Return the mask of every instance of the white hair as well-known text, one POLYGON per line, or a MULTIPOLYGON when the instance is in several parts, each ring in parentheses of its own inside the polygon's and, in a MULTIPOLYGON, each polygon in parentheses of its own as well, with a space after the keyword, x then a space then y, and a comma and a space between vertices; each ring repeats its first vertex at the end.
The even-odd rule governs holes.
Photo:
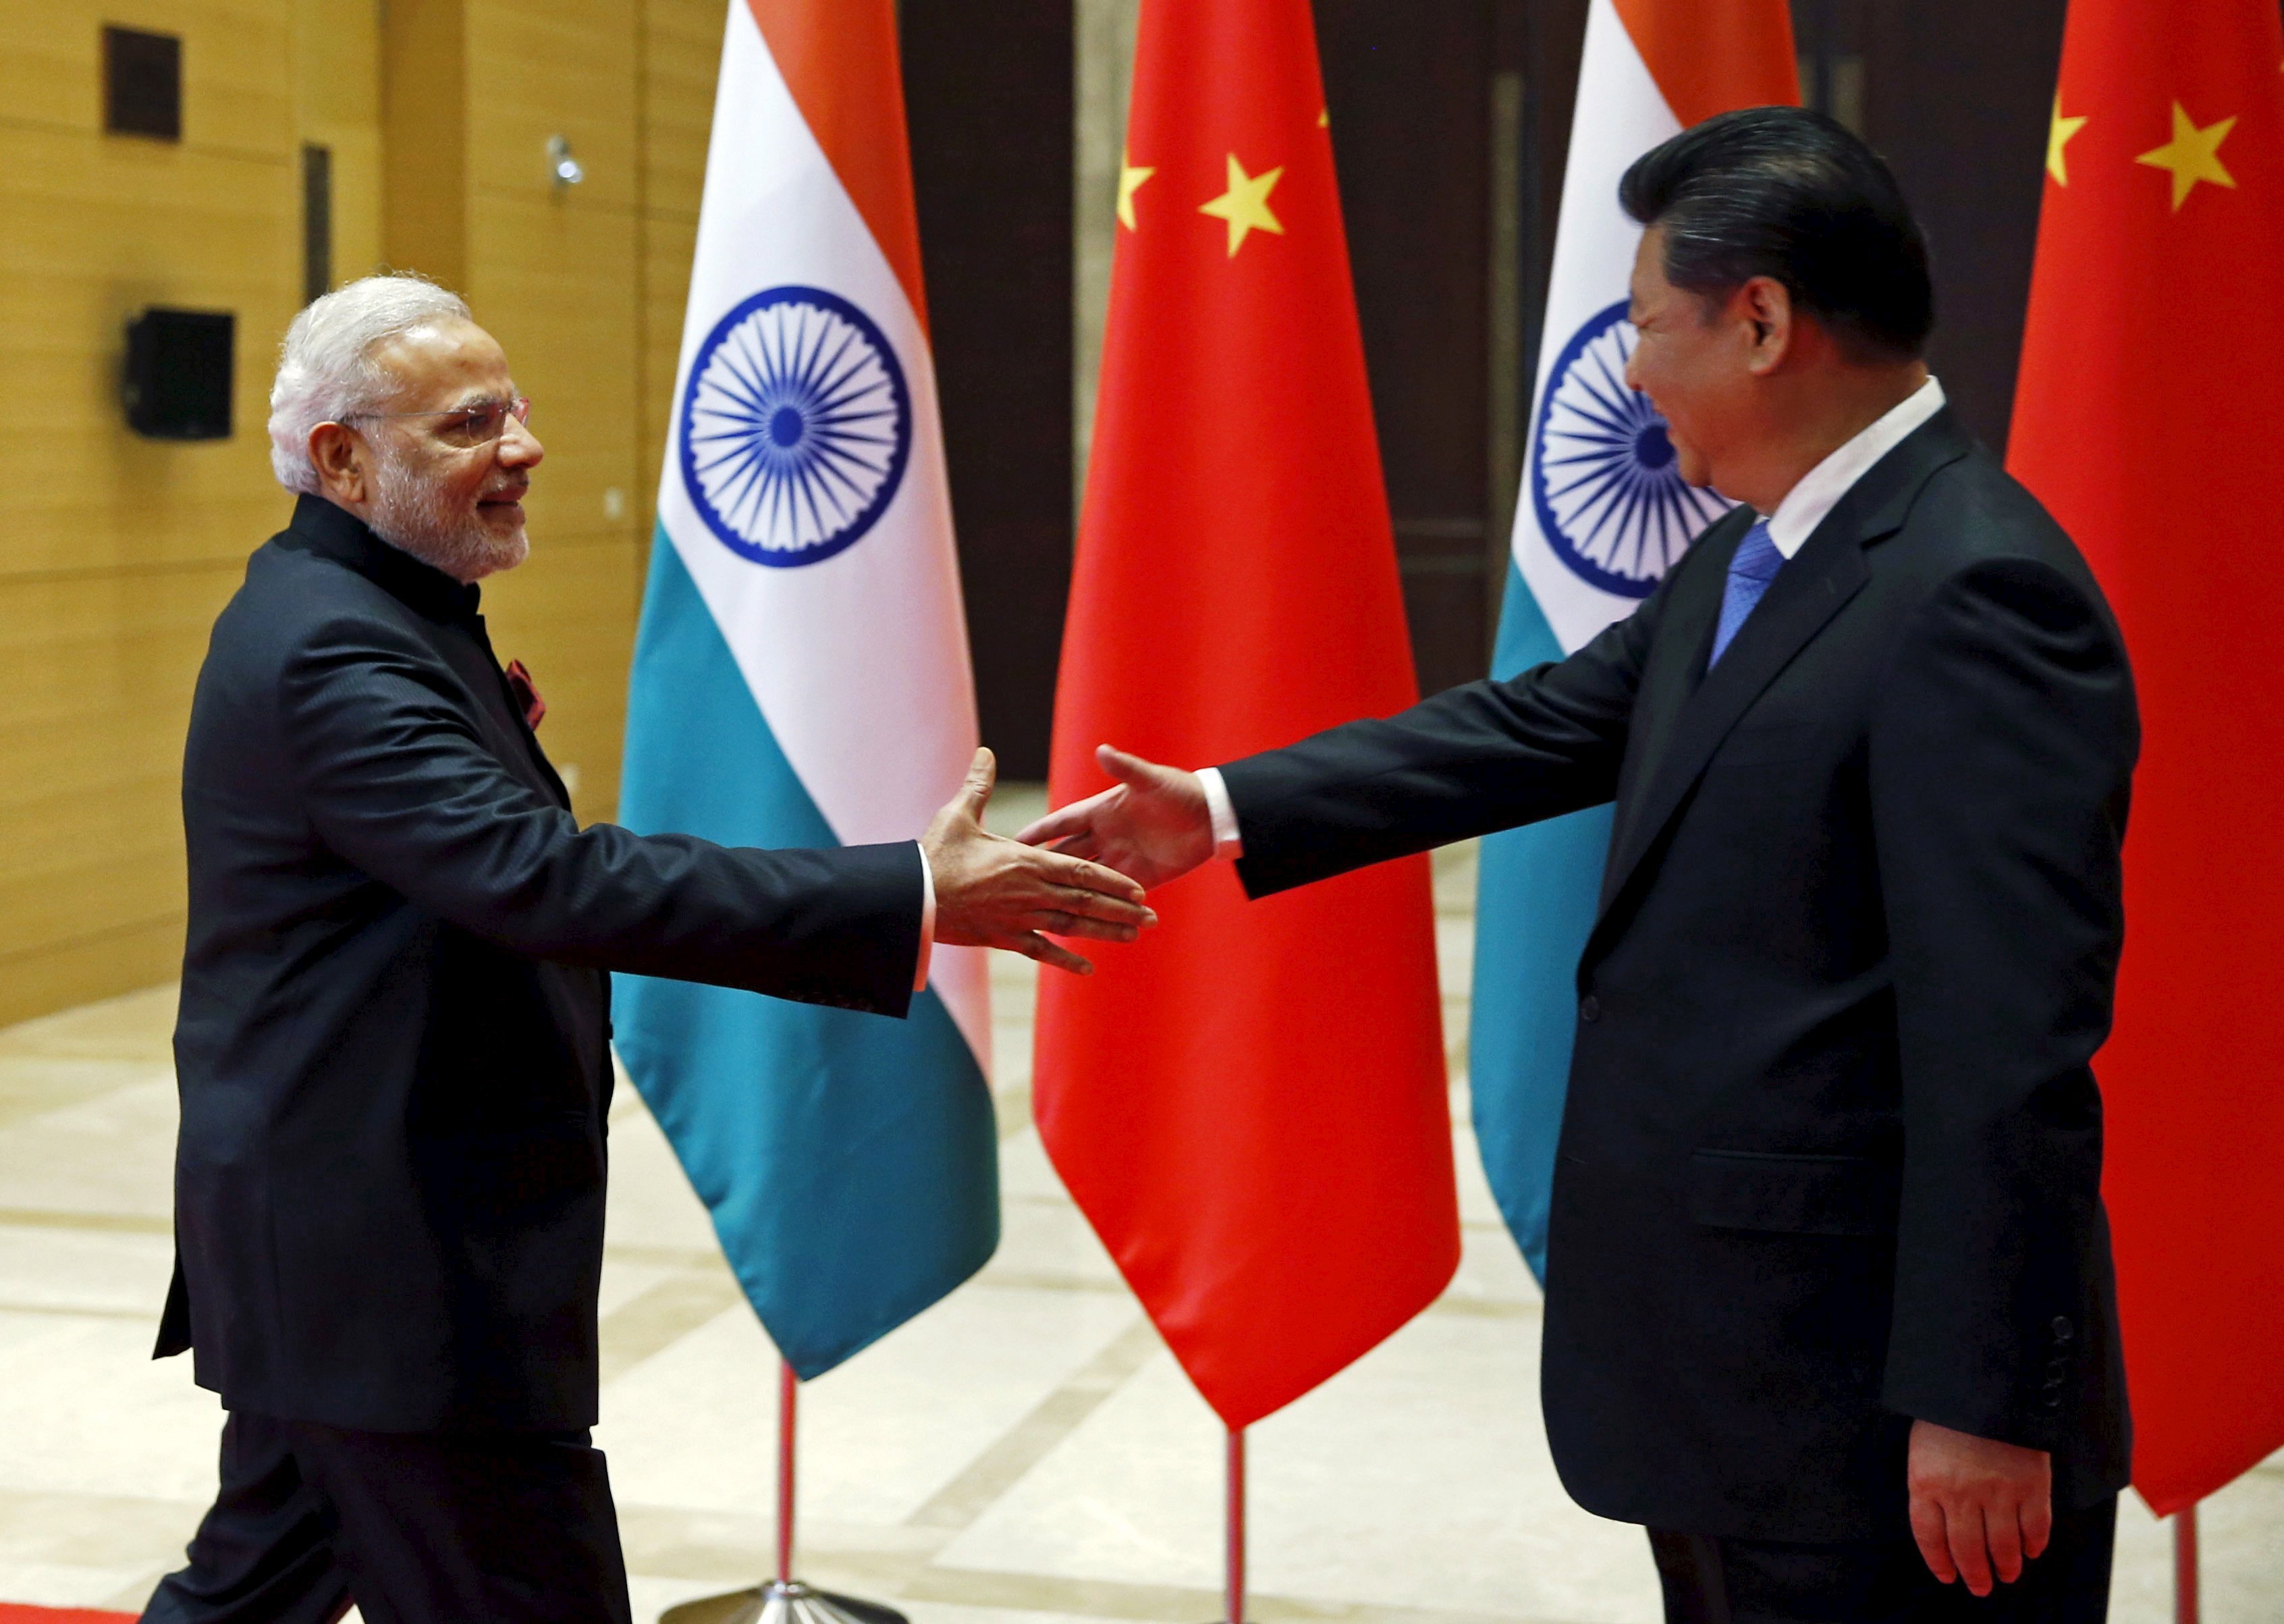
POLYGON ((288 490, 317 494, 321 485, 307 449, 310 433, 318 424, 340 420, 386 400, 392 381, 372 361, 373 353, 391 340, 447 318, 470 319, 468 307, 458 294, 414 275, 374 275, 353 281, 310 303, 293 319, 285 337, 271 395, 269 424, 273 472, 288 490))

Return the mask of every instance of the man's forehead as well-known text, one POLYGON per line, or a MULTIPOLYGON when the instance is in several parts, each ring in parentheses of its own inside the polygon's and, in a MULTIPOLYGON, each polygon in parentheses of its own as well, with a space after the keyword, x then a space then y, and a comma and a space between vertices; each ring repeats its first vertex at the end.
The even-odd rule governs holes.
POLYGON ((471 322, 454 320, 419 326, 390 341, 373 358, 399 384, 399 394, 451 405, 464 399, 512 395, 514 387, 503 349, 489 333, 471 322))

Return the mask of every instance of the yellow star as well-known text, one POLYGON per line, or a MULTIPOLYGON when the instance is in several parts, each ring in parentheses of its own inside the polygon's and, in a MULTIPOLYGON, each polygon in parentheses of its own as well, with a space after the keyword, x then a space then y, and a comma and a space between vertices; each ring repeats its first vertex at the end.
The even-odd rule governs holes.
POLYGON ((1224 219, 1227 223, 1228 254, 1233 258, 1249 231, 1256 228, 1281 235, 1285 230, 1267 205, 1268 195, 1284 173, 1281 166, 1255 176, 1247 176, 1233 152, 1227 156, 1226 176, 1229 191, 1200 207, 1199 212, 1224 219))
POLYGON ((2054 101, 2050 129, 2046 168, 2057 184, 2066 186, 2068 183, 2065 152, 2066 144, 2089 121, 2088 116, 2065 117, 2061 111, 2061 101, 2058 92, 2054 101))
POLYGON ((2218 149, 2238 120, 2233 116, 2200 129, 2178 101, 2172 105, 2172 141, 2166 145, 2139 156, 2136 162, 2170 170, 2172 179, 2172 208, 2178 212, 2199 180, 2233 189, 2236 183, 2218 156, 2218 149))
POLYGON ((1133 199, 1139 187, 1155 174, 1155 167, 1134 167, 1122 149, 1116 212, 1119 221, 1129 230, 1137 229, 1133 199))

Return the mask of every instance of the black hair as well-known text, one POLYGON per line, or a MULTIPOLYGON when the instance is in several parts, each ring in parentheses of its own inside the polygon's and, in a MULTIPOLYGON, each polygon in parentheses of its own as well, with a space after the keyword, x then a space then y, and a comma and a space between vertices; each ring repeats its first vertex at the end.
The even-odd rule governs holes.
POLYGON ((1716 114, 1635 160, 1620 182, 1619 201, 1633 220, 1664 230, 1663 270, 1671 284, 1702 296, 1723 297, 1754 277, 1770 277, 1786 287, 1795 305, 1825 323, 1853 356, 1898 361, 1920 355, 1934 324, 1934 302, 1926 243, 1890 169, 1866 143, 1826 115, 1791 106, 1765 106, 1716 114))

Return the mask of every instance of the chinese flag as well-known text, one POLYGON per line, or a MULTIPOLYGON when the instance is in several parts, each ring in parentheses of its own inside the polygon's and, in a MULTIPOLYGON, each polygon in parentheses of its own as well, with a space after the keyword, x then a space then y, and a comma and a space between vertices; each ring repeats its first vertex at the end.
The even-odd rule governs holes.
MULTIPOLYGON (((1099 405, 1060 680, 1051 789, 1058 805, 1105 786, 1091 752, 1103 741, 1184 767, 1212 764, 1413 701, 1416 692, 1353 298, 1309 0, 1144 0, 1099 405)), ((1036 1115, 1053 1162, 1192 1379, 1230 1427, 1241 1427, 1297 1397, 1369 1349, 1436 1297, 1457 1267, 1459 1241, 1428 863, 1420 857, 1248 904, 1228 863, 1217 863, 1153 895, 1163 923, 1138 946, 1101 954, 1092 979, 1045 978, 1038 1016, 1036 1115)))
POLYGON ((2274 0, 2074 0, 2069 8, 2009 464, 2080 543, 2118 613, 2134 666, 2145 734, 2125 851, 2127 932, 2115 1034, 2097 1063, 2107 1108, 2108 1174, 2141 1494, 2161 1515, 2191 1504, 2284 1443, 2284 710, 2276 701, 2276 652, 2284 625, 2284 524, 2275 487, 2284 419, 2284 35, 2274 0))

